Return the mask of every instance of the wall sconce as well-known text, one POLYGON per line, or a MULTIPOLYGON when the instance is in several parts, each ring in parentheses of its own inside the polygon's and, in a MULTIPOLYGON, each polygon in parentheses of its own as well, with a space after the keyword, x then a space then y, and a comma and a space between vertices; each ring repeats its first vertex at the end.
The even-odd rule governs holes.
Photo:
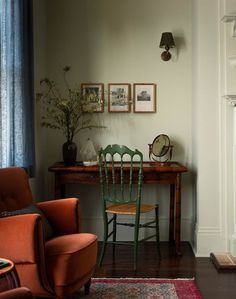
POLYGON ((228 15, 222 16, 224 17, 220 20, 223 22, 227 23, 231 23, 231 22, 233 23, 232 28, 232 37, 236 37, 236 14, 232 14, 234 15, 228 15))
POLYGON ((175 46, 175 44, 173 36, 171 32, 163 32, 162 35, 159 47, 164 49, 166 50, 162 52, 161 56, 162 60, 167 61, 171 59, 171 53, 169 51, 170 48, 174 48, 175 46))

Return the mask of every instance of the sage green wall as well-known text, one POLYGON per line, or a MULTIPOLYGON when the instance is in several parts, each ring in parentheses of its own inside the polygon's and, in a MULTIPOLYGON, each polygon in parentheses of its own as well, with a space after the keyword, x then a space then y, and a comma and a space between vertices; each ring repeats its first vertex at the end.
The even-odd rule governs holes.
MULTIPOLYGON (((104 130, 88 131, 83 132, 76 140, 79 147, 89 136, 93 141, 96 148, 111 143, 125 144, 131 147, 138 148, 144 153, 144 157, 148 160, 148 144, 161 132, 169 135, 174 146, 173 160, 177 160, 185 164, 191 169, 192 152, 191 127, 192 116, 191 101, 192 88, 191 71, 191 39, 191 1, 187 0, 95 0, 52 0, 45 2, 35 1, 35 16, 37 21, 35 25, 36 38, 35 43, 35 72, 36 88, 38 92, 38 81, 43 76, 49 76, 58 82, 62 82, 61 71, 63 66, 68 65, 72 67, 69 78, 72 84, 79 84, 83 82, 103 82, 107 90, 107 83, 157 83, 157 112, 148 114, 136 113, 122 113, 112 114, 107 112, 107 106, 104 113, 98 115, 100 122, 108 127, 104 130), (163 31, 172 31, 175 38, 177 48, 172 51, 173 59, 168 62, 163 62, 160 57, 161 51, 158 44, 163 31), (42 37, 42 23, 46 27, 44 41, 42 37), (42 14, 37 13, 40 8, 42 14)), ((56 161, 61 160, 61 146, 65 138, 58 132, 39 128, 39 109, 37 105, 37 138, 39 142, 37 154, 38 166, 45 181, 40 183, 41 195, 45 199, 53 197, 53 175, 48 173, 47 168, 56 161)), ((84 229, 92 231, 101 236, 102 228, 102 223, 99 199, 99 188, 94 186, 90 188, 73 186, 67 189, 67 195, 80 197, 82 204, 82 212, 84 229)), ((161 239, 167 239, 168 223, 168 202, 169 190, 167 186, 144 186, 144 198, 152 202, 158 200, 160 204, 161 228, 161 239)), ((182 225, 183 239, 190 241, 193 212, 191 177, 190 173, 183 175, 182 210, 182 225)), ((124 231, 120 238, 130 238, 124 231)))
MULTIPOLYGON (((47 21, 47 16, 46 12, 47 10, 46 6, 47 0, 35 1, 33 2, 34 8, 34 48, 35 82, 35 88, 36 92, 38 91, 40 86, 39 82, 39 78, 43 77, 47 71, 46 67, 47 63, 46 43, 47 21)), ((44 191, 43 191, 45 183, 44 178, 44 158, 45 154, 43 148, 43 134, 41 134, 40 119, 40 115, 38 110, 38 106, 36 103, 35 108, 36 111, 35 116, 35 126, 36 130, 35 134, 36 164, 36 174, 35 179, 31 179, 30 182, 31 188, 34 195, 35 200, 39 201, 44 198, 44 191)))

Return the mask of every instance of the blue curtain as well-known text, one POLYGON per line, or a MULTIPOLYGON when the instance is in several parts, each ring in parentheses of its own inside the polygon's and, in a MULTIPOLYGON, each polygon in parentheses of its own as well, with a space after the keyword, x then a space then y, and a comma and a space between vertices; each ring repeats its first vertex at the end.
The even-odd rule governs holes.
POLYGON ((33 66, 33 22, 32 18, 33 14, 32 0, 0 0, 0 52, 1 62, 0 85, 0 167, 17 166, 26 168, 31 176, 33 176, 35 164, 34 131, 34 109, 33 66))

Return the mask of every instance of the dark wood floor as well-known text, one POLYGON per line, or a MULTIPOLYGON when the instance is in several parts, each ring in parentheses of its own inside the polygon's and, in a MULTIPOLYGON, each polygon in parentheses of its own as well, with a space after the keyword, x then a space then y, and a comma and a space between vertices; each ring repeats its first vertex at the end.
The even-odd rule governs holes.
MULTIPOLYGON (((217 271, 209 258, 195 258, 190 245, 186 242, 181 243, 182 256, 178 257, 174 255, 173 247, 172 247, 166 242, 161 242, 161 259, 158 259, 155 243, 151 242, 141 243, 139 249, 138 268, 135 273, 133 269, 132 258, 132 247, 128 246, 121 246, 117 247, 115 259, 113 263, 111 248, 108 248, 102 267, 97 267, 94 277, 127 277, 178 278, 195 278, 199 289, 205 299, 236 299, 236 272, 219 272, 217 271)), ((100 244, 99 245, 99 252, 100 250, 100 244)))

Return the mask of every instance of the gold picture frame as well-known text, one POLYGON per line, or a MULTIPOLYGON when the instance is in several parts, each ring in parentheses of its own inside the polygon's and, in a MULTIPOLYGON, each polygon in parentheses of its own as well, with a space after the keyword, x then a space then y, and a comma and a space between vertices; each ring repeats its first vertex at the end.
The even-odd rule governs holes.
POLYGON ((134 101, 133 104, 133 111, 136 113, 152 113, 156 112, 156 84, 154 83, 134 83, 133 88, 134 101))
POLYGON ((82 94, 87 96, 91 102, 91 105, 93 105, 93 112, 100 112, 100 113, 104 112, 104 84, 102 83, 83 83, 82 82, 81 87, 82 94))
POLYGON ((108 111, 112 113, 123 112, 129 113, 131 110, 130 108, 131 104, 130 100, 131 94, 131 84, 129 83, 109 83, 108 86, 108 111))

